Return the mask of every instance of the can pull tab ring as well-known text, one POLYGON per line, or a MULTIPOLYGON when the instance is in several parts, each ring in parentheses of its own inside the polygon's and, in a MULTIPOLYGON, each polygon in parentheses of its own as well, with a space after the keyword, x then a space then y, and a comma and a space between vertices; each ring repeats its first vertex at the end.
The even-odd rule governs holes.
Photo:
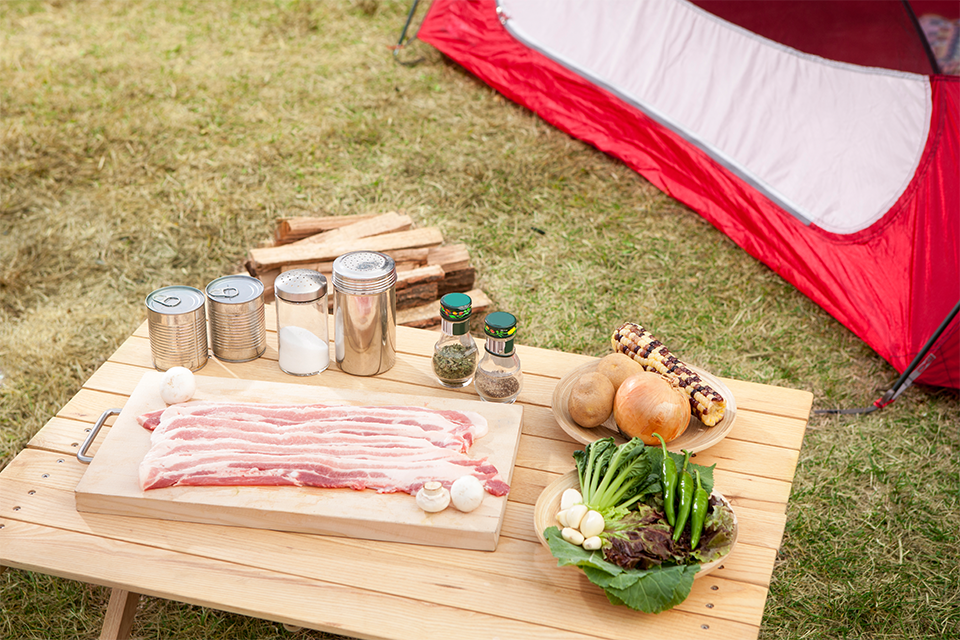
POLYGON ((153 299, 157 303, 167 307, 175 307, 179 305, 181 301, 180 297, 174 296, 157 296, 153 299))
POLYGON ((215 290, 210 290, 209 295, 216 297, 232 298, 237 296, 241 292, 235 287, 224 287, 226 288, 215 290))

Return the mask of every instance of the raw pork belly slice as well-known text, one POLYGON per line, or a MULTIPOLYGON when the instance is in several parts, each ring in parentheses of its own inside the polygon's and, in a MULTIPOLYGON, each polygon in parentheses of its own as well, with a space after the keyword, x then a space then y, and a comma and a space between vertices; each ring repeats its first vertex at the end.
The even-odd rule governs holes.
POLYGON ((462 441, 464 451, 477 439, 484 436, 488 430, 486 420, 478 413, 447 410, 433 410, 419 407, 330 405, 315 404, 309 405, 278 405, 247 403, 228 403, 204 401, 195 401, 175 405, 141 415, 137 419, 142 426, 154 432, 154 442, 158 436, 155 429, 175 416, 182 415, 226 417, 243 421, 250 420, 280 426, 284 426, 316 421, 335 421, 364 423, 368 425, 376 423, 398 427, 407 426, 426 432, 442 434, 462 441))
POLYGON ((486 418, 474 412, 438 411, 417 407, 385 406, 272 405, 250 403, 195 401, 140 415, 136 420, 152 432, 152 446, 140 466, 140 483, 144 490, 180 485, 287 485, 331 488, 374 489, 381 493, 398 492, 416 493, 425 481, 436 480, 448 487, 461 476, 474 474, 492 495, 504 495, 510 490, 494 466, 484 459, 472 459, 465 454, 471 444, 487 432, 486 418))

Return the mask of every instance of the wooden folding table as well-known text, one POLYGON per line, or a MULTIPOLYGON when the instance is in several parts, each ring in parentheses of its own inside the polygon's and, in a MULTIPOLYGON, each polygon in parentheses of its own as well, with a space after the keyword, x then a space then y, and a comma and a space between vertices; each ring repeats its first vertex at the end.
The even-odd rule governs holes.
MULTIPOLYGON (((77 512, 74 490, 87 468, 76 455, 86 435, 106 409, 122 407, 145 372, 153 368, 145 323, 88 379, 81 389, 0 474, 0 564, 114 588, 102 637, 122 637, 129 632, 139 593, 359 638, 413 639, 498 638, 561 640, 638 637, 757 638, 786 517, 786 507, 813 398, 807 392, 723 378, 736 398, 738 417, 728 437, 698 455, 698 464, 716 464, 715 485, 730 499, 739 517, 739 544, 716 572, 697 580, 688 599, 670 611, 652 616, 614 605, 575 568, 561 567, 537 538, 533 525, 534 504, 545 485, 574 467, 572 452, 581 447, 560 429, 551 410, 551 394, 562 376, 591 357, 518 345, 524 373, 522 431, 499 543, 494 552, 136 517, 77 512)), ((435 331, 398 327, 398 363, 387 372, 372 378, 350 376, 332 368, 296 383, 362 390, 476 400, 472 385, 460 390, 443 389, 432 377, 430 356, 438 335, 435 331)), ((278 369, 276 329, 269 320, 267 354, 252 362, 231 365, 211 358, 202 375, 281 382, 292 380, 278 369)), ((93 456, 111 426, 109 420, 89 451, 93 456)))

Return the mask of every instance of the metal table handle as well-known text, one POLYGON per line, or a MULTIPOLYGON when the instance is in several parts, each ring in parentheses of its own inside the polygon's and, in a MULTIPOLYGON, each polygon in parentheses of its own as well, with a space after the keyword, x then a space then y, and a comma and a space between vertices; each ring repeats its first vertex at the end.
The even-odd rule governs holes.
POLYGON ((112 408, 104 411, 93 428, 87 436, 80 448, 77 454, 77 459, 82 463, 88 464, 93 461, 93 456, 86 455, 87 450, 94 440, 99 431, 107 419, 113 415, 117 415, 121 413, 121 409, 117 408, 112 408))

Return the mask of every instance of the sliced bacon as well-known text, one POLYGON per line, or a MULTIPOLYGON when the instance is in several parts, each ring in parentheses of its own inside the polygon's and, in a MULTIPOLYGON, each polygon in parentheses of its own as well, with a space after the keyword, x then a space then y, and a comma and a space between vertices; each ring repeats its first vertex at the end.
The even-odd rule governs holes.
POLYGON ((241 431, 248 440, 264 442, 282 440, 291 442, 297 437, 303 438, 335 433, 371 436, 392 436, 398 438, 415 438, 428 441, 436 446, 454 449, 465 452, 469 447, 467 439, 458 434, 439 430, 425 430, 417 426, 400 423, 396 424, 381 422, 362 422, 358 420, 338 421, 311 420, 297 423, 281 424, 251 420, 229 413, 217 416, 200 416, 193 414, 177 416, 164 421, 151 435, 154 443, 170 439, 189 439, 213 437, 220 433, 233 435, 241 431))
POLYGON ((278 405, 251 403, 196 401, 172 405, 164 409, 144 414, 137 419, 143 427, 154 430, 166 420, 178 415, 215 416, 229 416, 236 419, 260 421, 279 425, 299 423, 316 420, 361 421, 415 426, 427 431, 445 431, 462 438, 467 448, 478 438, 483 437, 487 431, 486 419, 473 411, 434 410, 421 407, 399 406, 366 406, 313 404, 309 405, 278 405))
POLYGON ((473 459, 465 454, 472 443, 488 431, 485 418, 477 413, 403 406, 301 405, 276 405, 252 403, 197 401, 172 406, 137 417, 139 424, 151 430, 152 447, 140 465, 141 487, 145 490, 180 485, 287 485, 331 488, 374 489, 381 493, 400 492, 415 494, 426 481, 436 480, 448 487, 460 476, 475 475, 492 495, 506 495, 510 486, 499 477, 498 470, 485 459, 473 459))

